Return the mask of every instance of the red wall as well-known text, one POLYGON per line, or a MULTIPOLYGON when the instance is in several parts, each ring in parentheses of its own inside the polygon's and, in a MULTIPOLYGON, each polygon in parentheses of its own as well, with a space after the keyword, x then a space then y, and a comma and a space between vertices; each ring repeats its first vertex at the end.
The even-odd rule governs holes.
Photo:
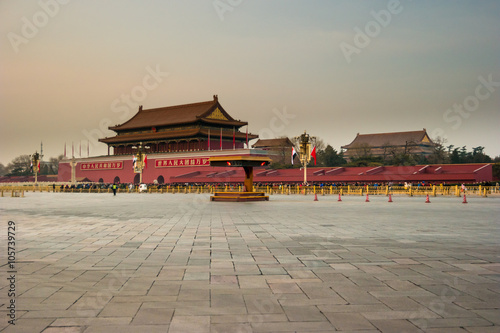
MULTIPOLYGON (((422 171, 423 166, 385 167, 382 172, 371 174, 366 172, 374 167, 347 167, 341 173, 323 174, 314 174, 321 170, 328 171, 336 168, 308 168, 308 182, 367 182, 371 183, 378 182, 415 182, 424 181, 434 183, 444 182, 449 183, 471 183, 487 181, 492 181, 492 164, 472 164, 468 165, 460 164, 458 165, 433 165, 422 171)), ((244 175, 241 168, 216 167, 204 166, 172 167, 155 168, 155 158, 148 156, 148 166, 143 173, 143 182, 152 183, 162 175, 165 183, 186 182, 243 182, 244 175), (185 177, 174 178, 172 177, 186 175, 185 177), (214 172, 219 174, 213 176, 214 172)), ((97 183, 101 177, 105 183, 112 183, 117 175, 122 183, 132 183, 136 175, 133 171, 131 155, 128 159, 122 158, 127 156, 113 156, 113 161, 123 161, 123 168, 118 170, 80 170, 80 164, 95 161, 101 161, 105 158, 84 159, 77 161, 76 173, 77 181, 86 178, 97 183)), ((296 169, 280 169, 268 174, 262 172, 265 168, 257 168, 254 172, 254 181, 267 183, 292 182, 301 182, 303 178, 303 171, 296 169)), ((71 181, 71 169, 68 161, 60 161, 59 166, 58 182, 67 182, 71 181)), ((210 151, 211 155, 244 155, 249 150, 227 150, 225 151, 210 151)), ((192 157, 199 156, 208 157, 207 154, 191 153, 192 157)), ((174 154, 164 155, 159 159, 174 158, 174 154)))
MULTIPOLYGON (((148 167, 143 170, 143 183, 151 183, 159 177, 163 176, 165 183, 176 182, 176 179, 169 179, 172 177, 198 171, 206 173, 209 172, 224 172, 233 169, 240 169, 238 168, 200 166, 166 167, 156 168, 155 163, 156 159, 170 159, 195 158, 215 156, 248 155, 249 149, 232 149, 232 142, 223 142, 223 146, 231 146, 227 148, 228 149, 194 152, 159 154, 148 154, 148 167)), ((110 183, 114 182, 115 177, 119 177, 121 183, 133 183, 136 175, 133 171, 133 166, 132 155, 113 156, 115 155, 80 159, 76 159, 75 175, 78 182, 85 178, 93 182, 98 182, 101 177, 105 183, 110 183), (104 162, 122 162, 124 166, 120 169, 106 170, 81 170, 81 163, 94 163, 104 162)), ((71 182, 71 171, 70 160, 59 161, 58 182, 71 182)), ((216 141, 218 146, 219 148, 219 141, 216 141)))
MULTIPOLYGON (((336 167, 326 167, 328 168, 315 167, 307 169, 307 179, 309 183, 353 183, 357 182, 366 183, 385 183, 390 182, 399 183, 408 182, 417 183, 423 181, 434 184, 444 182, 448 184, 453 183, 476 183, 486 181, 492 181, 492 164, 454 164, 456 165, 408 166, 395 167, 391 166, 386 166, 375 172, 376 168, 372 167, 348 167, 342 168, 336 172, 336 167), (327 172, 334 170, 331 174, 327 172)), ((293 169, 286 169, 268 170, 260 169, 254 170, 254 182, 269 183, 301 183, 303 180, 303 170, 297 168, 293 169)), ((178 182, 214 182, 213 177, 207 177, 207 171, 203 171, 196 175, 191 175, 177 179, 178 182)), ((244 176, 242 170, 238 170, 234 175, 226 176, 224 182, 240 182, 244 176)))

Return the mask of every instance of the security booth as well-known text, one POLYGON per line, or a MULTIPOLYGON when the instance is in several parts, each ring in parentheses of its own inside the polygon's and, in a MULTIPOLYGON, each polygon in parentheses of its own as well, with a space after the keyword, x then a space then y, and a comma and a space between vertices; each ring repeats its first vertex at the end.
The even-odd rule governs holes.
POLYGON ((272 160, 268 157, 262 156, 215 156, 209 158, 210 166, 219 167, 243 167, 245 177, 243 182, 244 186, 242 192, 215 192, 213 196, 209 199, 212 201, 230 201, 234 202, 253 201, 268 201, 270 197, 265 195, 265 192, 254 192, 253 183, 253 168, 256 167, 266 166, 270 164, 272 160))

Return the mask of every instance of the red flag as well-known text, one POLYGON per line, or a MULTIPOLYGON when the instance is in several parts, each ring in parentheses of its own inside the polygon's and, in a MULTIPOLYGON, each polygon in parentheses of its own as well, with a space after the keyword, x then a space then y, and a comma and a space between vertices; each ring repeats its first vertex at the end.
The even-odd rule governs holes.
POLYGON ((144 168, 147 168, 147 156, 148 155, 144 154, 144 159, 143 160, 144 164, 144 168))
POLYGON ((222 150, 222 127, 220 130, 220 150, 222 150))
POLYGON ((40 161, 38 161, 38 165, 37 166, 38 172, 40 172, 40 161))
POLYGON ((315 166, 316 164, 316 147, 313 147, 312 151, 311 152, 311 157, 313 157, 315 166))
POLYGON ((294 158, 298 155, 296 149, 295 151, 295 147, 292 147, 291 159, 291 163, 293 166, 294 158))
POLYGON ((233 126, 233 151, 235 148, 235 129, 233 126))

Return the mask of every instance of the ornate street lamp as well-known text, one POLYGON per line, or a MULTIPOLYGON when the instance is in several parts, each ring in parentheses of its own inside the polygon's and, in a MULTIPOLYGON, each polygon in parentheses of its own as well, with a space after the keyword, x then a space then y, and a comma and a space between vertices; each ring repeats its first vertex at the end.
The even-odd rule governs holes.
POLYGON ((39 165, 40 158, 44 156, 42 155, 41 155, 37 152, 36 152, 32 155, 31 156, 31 162, 32 170, 30 171, 34 172, 35 176, 35 186, 37 183, 37 176, 39 171, 40 171, 38 167, 39 165))
POLYGON ((144 149, 148 149, 151 147, 146 145, 144 147, 142 142, 140 142, 138 146, 132 146, 133 149, 137 149, 137 152, 135 156, 136 158, 134 168, 134 173, 138 173, 140 178, 139 179, 139 183, 142 183, 142 180, 143 170, 145 166, 144 164, 144 160, 145 154, 144 149))
POLYGON ((316 137, 312 137, 304 131, 305 132, 301 135, 295 138, 296 141, 298 141, 299 147, 298 152, 300 161, 303 167, 304 173, 304 185, 307 185, 307 164, 310 162, 311 158, 311 145, 316 142, 316 137))

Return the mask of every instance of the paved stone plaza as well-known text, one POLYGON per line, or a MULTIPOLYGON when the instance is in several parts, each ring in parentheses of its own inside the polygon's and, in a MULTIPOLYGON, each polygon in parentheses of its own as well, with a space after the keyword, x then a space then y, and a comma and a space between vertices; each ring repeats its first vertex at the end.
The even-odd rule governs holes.
POLYGON ((28 192, 24 198, 0 197, 1 226, 0 332, 121 332, 243 332, 500 332, 500 198, 471 197, 466 205, 457 197, 431 197, 431 204, 425 204, 423 197, 394 197, 390 204, 385 196, 371 197, 368 204, 362 196, 344 197, 341 203, 336 196, 320 196, 316 203, 311 196, 273 195, 268 202, 242 203, 210 202, 207 194, 85 194, 28 192), (16 326, 8 324, 9 287, 7 260, 7 224, 10 219, 16 223, 16 326))

